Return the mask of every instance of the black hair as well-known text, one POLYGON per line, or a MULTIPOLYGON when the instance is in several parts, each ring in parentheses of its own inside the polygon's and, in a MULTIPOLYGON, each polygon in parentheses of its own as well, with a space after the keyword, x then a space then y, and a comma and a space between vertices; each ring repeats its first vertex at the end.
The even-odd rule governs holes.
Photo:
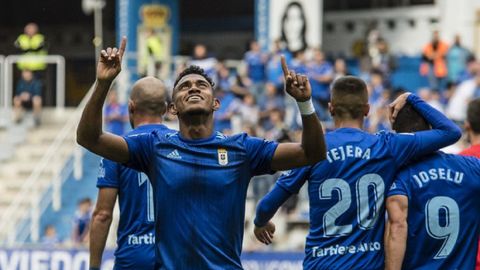
POLYGON ((286 37, 285 31, 285 27, 284 27, 287 16, 288 10, 293 7, 295 6, 299 8, 301 12, 302 22, 303 20, 303 25, 301 31, 302 47, 301 49, 295 51, 302 51, 306 49, 307 48, 306 35, 306 28, 307 22, 305 14, 303 7, 299 2, 296 1, 289 3, 285 9, 281 22, 281 40, 285 42, 287 46, 288 49, 290 50, 288 41, 286 37))
POLYGON ((365 111, 365 107, 368 103, 368 92, 367 87, 364 81, 358 77, 352 76, 344 76, 335 80, 332 86, 331 93, 331 103, 333 107, 333 112, 335 117, 342 118, 360 119, 363 116, 365 111))
POLYGON ((467 120, 469 123, 473 132, 476 134, 480 134, 480 98, 476 98, 469 103, 467 111, 467 120))
POLYGON ((175 88, 180 80, 184 77, 191 74, 197 74, 203 77, 208 81, 212 88, 213 89, 215 85, 215 84, 212 79, 207 75, 203 69, 198 66, 194 65, 190 65, 190 66, 183 70, 177 77, 174 83, 174 88, 175 88))
POLYGON ((394 123, 392 125, 392 129, 399 133, 409 133, 427 130, 429 130, 430 126, 423 116, 415 110, 411 104, 408 103, 399 111, 394 123))

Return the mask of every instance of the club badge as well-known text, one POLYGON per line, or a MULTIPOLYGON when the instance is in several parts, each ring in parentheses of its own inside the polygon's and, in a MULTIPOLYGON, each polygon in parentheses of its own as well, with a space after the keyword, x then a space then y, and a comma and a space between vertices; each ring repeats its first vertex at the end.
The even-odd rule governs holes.
POLYGON ((218 150, 218 163, 223 166, 227 165, 228 163, 228 153, 226 149, 220 148, 218 150))

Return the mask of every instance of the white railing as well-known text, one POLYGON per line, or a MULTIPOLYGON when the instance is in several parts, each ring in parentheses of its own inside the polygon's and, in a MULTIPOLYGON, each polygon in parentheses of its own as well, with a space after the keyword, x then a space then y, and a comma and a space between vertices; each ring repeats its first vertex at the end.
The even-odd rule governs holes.
POLYGON ((58 55, 47 55, 43 56, 37 55, 28 56, 18 55, 10 55, 5 58, 4 64, 3 77, 3 90, 0 88, 3 92, 2 97, 2 106, 7 109, 11 108, 12 99, 13 95, 13 64, 22 61, 29 60, 38 60, 50 64, 57 64, 56 73, 56 106, 60 111, 64 108, 65 104, 65 57, 58 55))
MULTIPOLYGON (((39 193, 35 188, 35 184, 44 172, 49 168, 55 166, 54 174, 47 189, 52 187, 52 196, 53 208, 56 210, 60 209, 61 195, 61 186, 66 177, 61 177, 61 171, 65 164, 57 158, 60 147, 69 140, 69 134, 75 133, 76 127, 82 112, 93 90, 93 86, 67 121, 41 159, 34 169, 32 173, 22 185, 17 195, 4 213, 0 213, 0 232, 4 235, 8 235, 8 239, 0 239, 0 243, 5 243, 9 245, 14 245, 17 241, 17 234, 16 228, 18 220, 12 217, 22 204, 31 204, 30 215, 30 228, 29 232, 32 242, 37 242, 39 239, 39 229, 40 217, 45 208, 45 202, 41 203, 43 193, 39 193)), ((77 145, 73 156, 75 160, 72 163, 77 165, 73 167, 75 177, 82 174, 74 171, 82 168, 81 164, 82 154, 82 148, 77 145)), ((18 236, 23 241, 28 238, 24 236, 18 236)))
MULTIPOLYGON (((9 119, 9 115, 6 109, 7 108, 2 108, 5 103, 3 100, 4 96, 0 94, 0 127, 4 127, 8 126, 9 119)), ((5 61, 5 57, 4 55, 0 55, 0 93, 4 93, 4 81, 5 61)))

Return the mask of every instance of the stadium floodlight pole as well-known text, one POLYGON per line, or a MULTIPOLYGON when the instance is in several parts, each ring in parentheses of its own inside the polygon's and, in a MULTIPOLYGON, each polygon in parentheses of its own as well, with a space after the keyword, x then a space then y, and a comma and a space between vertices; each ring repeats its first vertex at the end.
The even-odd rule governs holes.
POLYGON ((93 11, 94 15, 94 35, 93 42, 95 49, 95 59, 99 59, 100 53, 102 47, 103 41, 103 21, 102 10, 106 4, 104 0, 82 0, 82 8, 85 14, 90 15, 93 11))
POLYGON ((99 59, 101 49, 103 48, 103 21, 102 10, 105 5, 105 1, 103 0, 97 0, 95 1, 94 10, 94 32, 95 36, 93 41, 95 48, 95 59, 99 59))

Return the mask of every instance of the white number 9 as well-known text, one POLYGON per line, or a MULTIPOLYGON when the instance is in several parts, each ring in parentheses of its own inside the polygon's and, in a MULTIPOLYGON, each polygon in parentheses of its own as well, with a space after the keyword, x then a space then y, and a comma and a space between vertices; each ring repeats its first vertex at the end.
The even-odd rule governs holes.
POLYGON ((447 257, 452 251, 456 243, 458 237, 460 224, 460 213, 458 205, 454 199, 443 196, 438 196, 429 200, 425 205, 426 225, 427 232, 432 238, 439 239, 444 239, 442 246, 433 259, 442 259, 447 257), (440 210, 444 210, 445 220, 445 224, 440 224, 440 210))

